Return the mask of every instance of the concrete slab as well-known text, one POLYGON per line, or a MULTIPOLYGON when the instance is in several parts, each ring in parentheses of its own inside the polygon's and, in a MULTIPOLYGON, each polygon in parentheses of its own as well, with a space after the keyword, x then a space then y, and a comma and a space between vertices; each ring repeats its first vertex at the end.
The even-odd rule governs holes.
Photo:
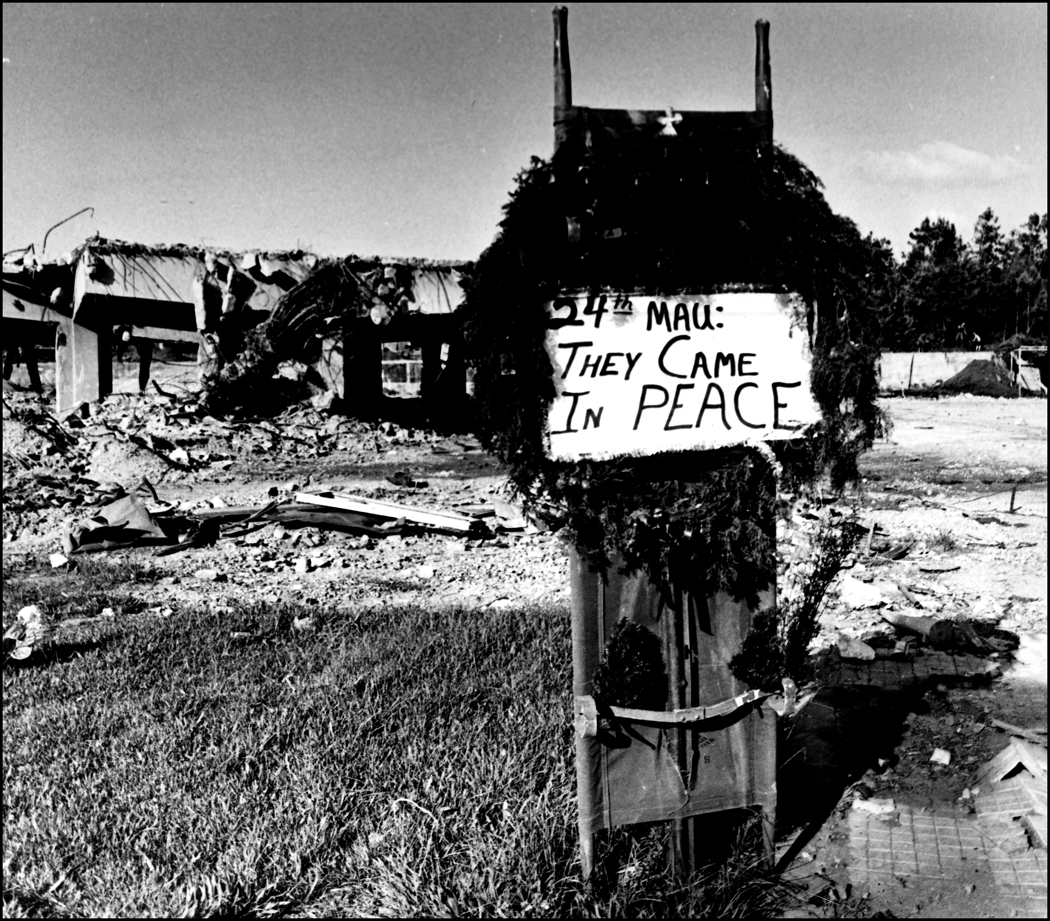
POLYGON ((858 810, 851 810, 848 817, 850 863, 848 872, 855 891, 899 897, 902 890, 921 881, 953 900, 961 893, 976 894, 983 903, 990 901, 1006 915, 1021 917, 1046 917, 1047 903, 1046 850, 1030 849, 1013 855, 995 845, 987 822, 955 806, 923 811, 903 804, 892 821, 885 821, 858 810))
POLYGON ((1034 778, 1041 778, 1045 784, 1047 769, 1047 752, 1045 748, 1019 738, 1009 739, 1002 751, 981 768, 976 778, 978 783, 996 784, 1013 774, 1023 770, 1034 778))

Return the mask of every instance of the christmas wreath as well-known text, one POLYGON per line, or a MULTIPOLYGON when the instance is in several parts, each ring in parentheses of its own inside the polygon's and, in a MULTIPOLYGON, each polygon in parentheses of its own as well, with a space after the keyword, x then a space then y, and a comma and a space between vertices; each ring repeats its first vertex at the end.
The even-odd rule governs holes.
POLYGON ((674 570, 697 594, 722 590, 753 600, 775 577, 775 532, 770 516, 779 474, 782 486, 791 490, 828 476, 836 489, 857 477, 857 458, 881 432, 883 421, 877 403, 878 337, 875 316, 864 291, 865 247, 854 222, 831 212, 815 174, 782 147, 713 152, 679 137, 586 150, 571 163, 534 159, 518 176, 496 237, 465 281, 464 330, 469 360, 475 370, 476 407, 481 438, 509 467, 511 480, 529 510, 566 527, 577 548, 603 566, 618 555, 628 572, 643 568, 658 585, 674 570), (555 393, 545 342, 548 302, 565 291, 715 292, 740 289, 797 293, 812 342, 811 390, 823 419, 804 439, 774 444, 771 451, 711 452, 566 462, 545 456, 545 416, 555 393))

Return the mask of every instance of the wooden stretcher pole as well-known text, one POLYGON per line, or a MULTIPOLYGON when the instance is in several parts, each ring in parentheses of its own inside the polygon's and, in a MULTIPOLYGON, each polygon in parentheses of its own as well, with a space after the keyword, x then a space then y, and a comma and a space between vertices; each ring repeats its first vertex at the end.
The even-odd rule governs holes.
MULTIPOLYGON (((602 619, 603 591, 588 575, 588 565, 583 555, 573 551, 570 555, 571 569, 573 659, 575 714, 580 716, 581 700, 593 694, 592 676, 598 664, 599 635, 604 629, 602 619)), ((577 732, 575 742, 581 877, 585 884, 589 884, 595 861, 595 819, 594 782, 598 769, 596 740, 577 732)), ((552 11, 554 32, 553 55, 554 90, 554 154, 564 144, 568 136, 569 110, 572 104, 571 74, 567 28, 568 9, 563 6, 555 6, 552 11)))
MULTIPOLYGON (((673 609, 664 613, 672 630, 666 656, 670 688, 671 710, 683 709, 684 703, 682 696, 683 684, 682 662, 684 593, 680 584, 672 583, 670 594, 673 600, 673 609)), ((693 856, 689 847, 690 819, 673 818, 671 822, 671 836, 669 852, 672 871, 686 879, 694 869, 693 856)), ((677 728, 667 734, 670 752, 679 771, 686 777, 686 734, 682 729, 677 728)))
POLYGON ((554 74, 554 103, 555 153, 562 146, 568 135, 569 110, 572 105, 572 86, 567 27, 568 9, 562 5, 553 8, 554 36, 553 62, 554 74))
MULTIPOLYGON (((770 720, 766 734, 769 744, 759 744, 757 754, 765 787, 767 791, 765 800, 762 804, 762 834, 767 866, 772 867, 775 861, 774 839, 776 799, 775 776, 775 717, 772 710, 767 709, 764 718, 770 720)), ((769 113, 764 143, 772 147, 773 131, 771 73, 769 45, 770 23, 761 18, 756 21, 755 111, 769 113)), ((816 337, 817 322, 816 301, 812 308, 812 327, 811 340, 816 337)))
POLYGON ((759 19, 755 24, 756 34, 755 96, 755 111, 772 111, 771 74, 769 52, 769 33, 770 25, 768 21, 759 19))
MULTIPOLYGON (((570 554, 571 612, 573 668, 574 712, 577 717, 581 715, 583 703, 593 695, 593 675, 599 663, 600 636, 605 633, 603 583, 590 575, 586 557, 574 549, 570 554)), ((575 739, 581 877, 586 884, 593 870, 595 859, 596 804, 594 797, 595 779, 599 771, 598 758, 599 745, 596 739, 578 730, 575 739)))
POLYGON ((773 137, 771 73, 769 47, 769 37, 770 25, 768 21, 760 19, 756 21, 755 104, 755 112, 768 113, 768 123, 764 143, 771 146, 773 137))

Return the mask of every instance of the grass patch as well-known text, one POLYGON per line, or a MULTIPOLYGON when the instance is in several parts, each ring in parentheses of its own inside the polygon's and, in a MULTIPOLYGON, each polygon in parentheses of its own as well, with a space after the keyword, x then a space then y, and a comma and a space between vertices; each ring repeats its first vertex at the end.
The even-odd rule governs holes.
POLYGON ((5 628, 13 620, 19 609, 29 604, 39 604, 57 622, 73 617, 93 616, 107 606, 120 613, 137 613, 145 607, 135 592, 135 586, 154 583, 160 576, 156 570, 135 560, 109 556, 77 557, 73 570, 53 569, 48 561, 34 557, 12 560, 5 558, 3 564, 3 606, 5 628))
POLYGON ((958 541, 950 530, 946 528, 941 528, 934 534, 929 539, 927 543, 929 548, 943 552, 949 552, 957 550, 959 547, 958 541))
MULTIPOLYGON (((4 669, 4 914, 11 917, 149 915, 359 916, 576 915, 698 913, 745 914, 740 878, 707 880, 682 888, 663 870, 662 836, 621 829, 608 837, 607 848, 630 852, 617 886, 585 892, 578 879, 568 614, 552 607, 480 612, 395 607, 349 615, 295 605, 258 605, 219 615, 199 607, 168 619, 120 618, 103 625, 105 644, 64 660, 35 657, 4 669), (317 629, 297 631, 292 621, 309 612, 317 629), (735 892, 740 905, 714 901, 715 891, 735 892)), ((123 588, 88 566, 70 575, 66 595, 91 602, 123 588)), ((54 601, 56 596, 30 571, 21 586, 5 579, 4 607, 54 601)), ((765 892, 769 885, 739 860, 738 870, 765 892)))

